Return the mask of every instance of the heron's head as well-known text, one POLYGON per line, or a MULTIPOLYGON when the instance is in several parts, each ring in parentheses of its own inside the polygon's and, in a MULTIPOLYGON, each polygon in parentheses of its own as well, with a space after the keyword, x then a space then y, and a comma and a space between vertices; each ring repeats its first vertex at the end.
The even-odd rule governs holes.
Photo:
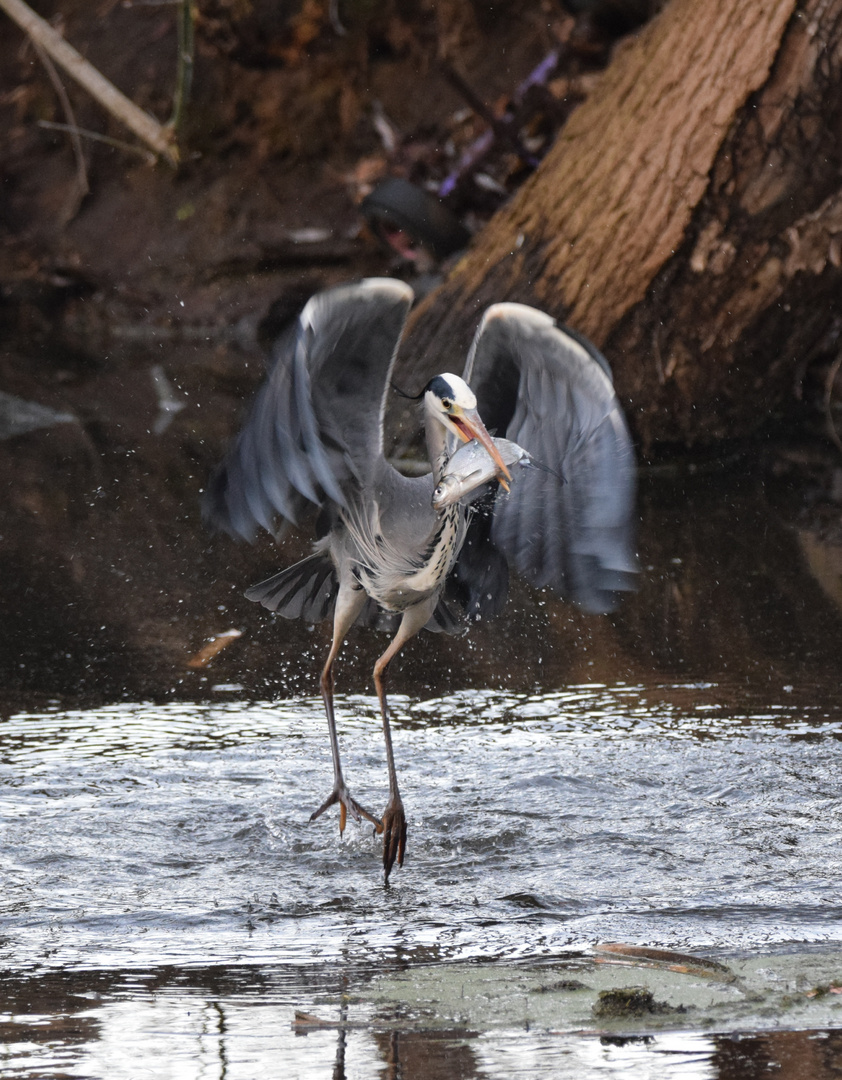
POLYGON ((510 480, 510 474, 482 421, 476 407, 476 397, 463 379, 450 373, 444 373, 433 378, 425 388, 424 401, 428 417, 435 420, 465 443, 475 439, 483 446, 498 467, 498 475, 510 480))

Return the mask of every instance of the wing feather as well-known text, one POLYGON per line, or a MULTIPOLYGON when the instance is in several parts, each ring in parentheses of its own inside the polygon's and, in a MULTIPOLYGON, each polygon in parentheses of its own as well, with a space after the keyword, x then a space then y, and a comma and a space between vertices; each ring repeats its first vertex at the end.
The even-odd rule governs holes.
POLYGON ((509 495, 496 499, 490 539, 522 576, 537 587, 548 586, 588 611, 612 611, 620 593, 633 588, 637 567, 634 551, 635 462, 630 436, 613 386, 607 362, 592 344, 558 326, 550 316, 519 304, 497 304, 487 311, 475 337, 463 375, 477 395, 478 409, 488 427, 523 446, 535 459, 553 471, 525 474, 509 495))
POLYGON ((413 295, 406 284, 390 279, 372 279, 319 293, 306 304, 293 331, 283 334, 274 347, 275 363, 229 453, 210 481, 202 506, 205 519, 233 534, 252 541, 260 527, 274 532, 278 516, 294 523, 309 503, 320 506, 329 501, 345 507, 348 484, 366 487, 382 464, 382 424, 390 373, 413 295))

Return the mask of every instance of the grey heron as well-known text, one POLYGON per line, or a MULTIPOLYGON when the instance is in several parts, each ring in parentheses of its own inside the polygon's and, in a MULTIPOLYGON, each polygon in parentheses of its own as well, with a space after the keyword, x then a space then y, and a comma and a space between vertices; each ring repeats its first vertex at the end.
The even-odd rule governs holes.
POLYGON ((341 833, 348 817, 370 820, 384 837, 383 860, 386 882, 395 861, 403 865, 407 825, 394 760, 385 686, 387 666, 407 641, 423 628, 456 633, 467 620, 497 615, 506 600, 510 566, 536 587, 548 586, 590 612, 612 611, 621 592, 632 589, 637 566, 633 549, 634 460, 631 442, 606 361, 590 343, 558 326, 550 316, 523 305, 504 303, 488 308, 475 336, 462 377, 445 373, 432 378, 421 395, 431 474, 405 477, 384 457, 383 420, 397 348, 414 295, 408 286, 393 279, 371 279, 317 294, 305 306, 295 326, 275 344, 275 363, 231 449, 209 484, 204 500, 205 517, 213 524, 251 542, 261 527, 275 533, 280 518, 294 525, 309 506, 319 508, 312 555, 246 591, 246 597, 283 616, 315 622, 333 617, 332 641, 319 680, 328 723, 334 778, 331 793, 310 817, 313 821, 338 802, 341 833), (344 780, 334 708, 334 662, 354 623, 393 631, 391 643, 375 663, 373 676, 382 718, 390 795, 381 819, 353 799, 344 780), (497 475, 478 509, 455 502, 435 510, 432 496, 456 447, 476 438, 492 457, 497 475), (523 445, 548 467, 498 498, 509 475, 487 428, 523 445))

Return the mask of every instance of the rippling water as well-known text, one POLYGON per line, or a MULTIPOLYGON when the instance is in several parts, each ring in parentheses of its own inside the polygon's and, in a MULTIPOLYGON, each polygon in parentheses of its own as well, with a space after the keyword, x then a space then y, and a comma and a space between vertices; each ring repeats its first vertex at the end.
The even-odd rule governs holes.
MULTIPOLYGON (((289 1029, 293 1008, 317 1007, 321 995, 352 994, 376 973, 412 965, 541 964, 579 955, 606 939, 728 957, 842 946, 838 883, 842 877, 842 801, 839 777, 842 706, 818 687, 687 683, 644 686, 587 684, 543 694, 469 691, 431 700, 393 698, 395 749, 409 821, 408 861, 383 888, 379 844, 369 828, 351 825, 340 840, 336 816, 306 821, 332 785, 321 701, 195 705, 122 704, 100 709, 16 714, 0 724, 0 813, 3 823, 0 955, 8 1000, 31 1003, 7 1008, 10 1021, 46 994, 40 1034, 19 1039, 39 1045, 7 1055, 9 1066, 72 1075, 130 1076, 132 1059, 111 1058, 113 1031, 140 1047, 154 1030, 161 1040, 144 1048, 152 1075, 202 1075, 202 1039, 213 1042, 211 1075, 217 1075, 220 1031, 238 1032, 225 1075, 266 1075, 281 1042, 295 1075, 329 1077, 338 1034, 314 1031, 303 1040, 289 1029), (176 1068, 173 1056, 177 1031, 190 1031, 189 1050, 176 1068), (74 1016, 75 1038, 54 1031, 58 1016, 74 1016), (255 1026, 254 1005, 265 1006, 267 1026, 255 1026)), ((386 777, 376 699, 349 695, 338 702, 346 778, 359 800, 377 810, 386 802, 386 777)), ((360 1076, 376 1075, 386 1053, 373 1034, 343 1033, 343 1051, 360 1076)), ((514 1076, 502 1035, 471 1058, 477 1076, 514 1076)), ((535 1066, 516 1075, 542 1075, 541 1038, 530 1037, 535 1066)), ((417 1075, 475 1075, 456 1071, 436 1073, 430 1061, 417 1075)), ((377 1011, 359 1006, 357 1019, 370 1021, 377 1011)), ((6 1044, 17 1046, 13 1022, 6 1044)))
MULTIPOLYGON (((253 960, 310 963, 315 956, 364 961, 377 957, 450 959, 540 957, 612 937, 680 947, 743 949, 791 943, 842 942, 836 906, 842 869, 842 819, 838 767, 842 714, 780 702, 729 716, 715 685, 652 688, 585 686, 542 696, 472 692, 424 702, 395 699, 395 741, 410 826, 407 864, 384 890, 378 869, 379 845, 370 828, 351 825, 341 841, 334 816, 310 825, 306 819, 331 786, 323 707, 311 699, 272 705, 170 706, 123 705, 94 711, 13 716, 3 727, 4 896, 0 905, 3 956, 17 965, 146 965, 152 947, 162 963, 253 960)), ((356 696, 339 701, 346 776, 361 801, 376 808, 386 800, 385 772, 376 700, 356 696)))

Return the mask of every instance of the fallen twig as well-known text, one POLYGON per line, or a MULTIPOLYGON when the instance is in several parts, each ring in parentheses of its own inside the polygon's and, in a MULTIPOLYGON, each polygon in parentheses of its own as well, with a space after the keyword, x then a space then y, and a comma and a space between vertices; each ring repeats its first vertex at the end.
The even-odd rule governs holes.
POLYGON ((77 190, 66 215, 67 222, 74 217, 84 198, 90 190, 82 145, 72 105, 54 64, 46 50, 39 42, 33 39, 33 44, 58 96, 67 120, 66 128, 70 136, 77 172, 77 190))
POLYGON ((731 981, 735 978, 726 965, 710 959, 667 950, 609 942, 600 942, 594 948, 596 962, 603 962, 603 957, 615 958, 646 966, 663 967, 675 972, 731 981))
POLYGON ((62 123, 44 120, 38 120, 36 125, 44 129, 69 132, 83 138, 104 143, 125 152, 139 156, 149 164, 154 164, 157 159, 155 154, 139 146, 96 132, 84 128, 74 127, 62 123))
POLYGON ((178 150, 174 142, 173 132, 137 106, 124 95, 59 34, 52 26, 39 16, 22 0, 0 0, 0 8, 8 14, 50 58, 58 64, 113 116, 119 120, 161 157, 175 167, 178 163, 178 150))

